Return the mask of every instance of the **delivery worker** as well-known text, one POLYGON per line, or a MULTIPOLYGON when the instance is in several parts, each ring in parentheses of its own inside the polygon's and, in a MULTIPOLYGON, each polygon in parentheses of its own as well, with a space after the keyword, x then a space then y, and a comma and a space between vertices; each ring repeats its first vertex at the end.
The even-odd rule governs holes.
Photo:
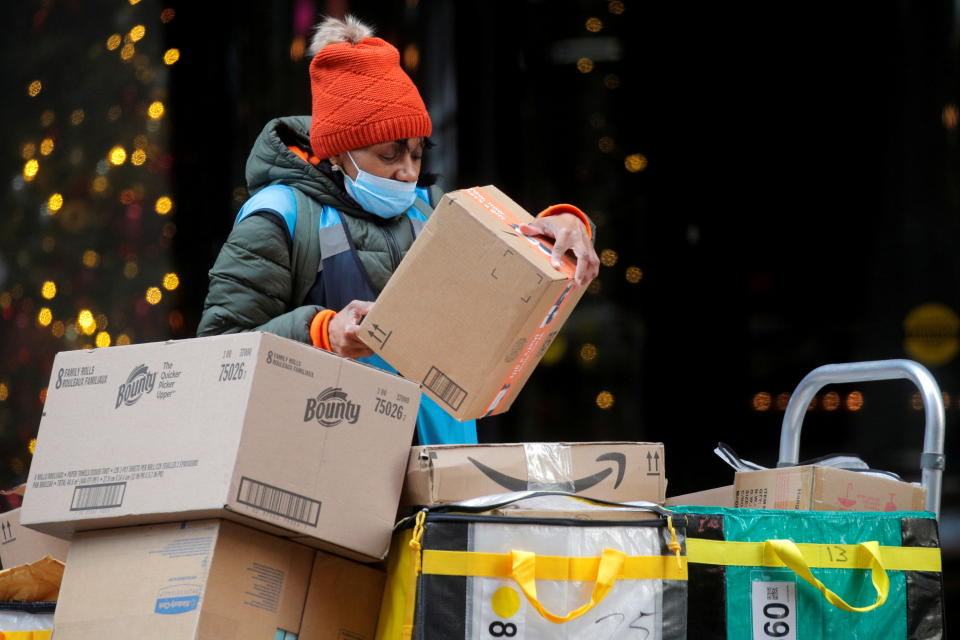
MULTIPOLYGON (((396 372, 357 338, 361 322, 427 220, 437 200, 421 174, 422 157, 429 144, 432 123, 417 88, 401 68, 397 48, 374 36, 370 28, 349 15, 344 21, 327 17, 317 28, 310 47, 311 116, 279 118, 269 122, 256 141, 245 168, 250 197, 240 210, 233 228, 209 274, 209 288, 198 330, 198 336, 258 330, 296 340, 396 372)), ((576 281, 581 287, 597 276, 599 261, 593 248, 591 222, 577 207, 554 205, 521 232, 555 237, 554 264, 568 249, 577 257, 576 281)), ((420 444, 477 443, 475 421, 457 422, 426 396, 422 396, 417 429, 420 444)))

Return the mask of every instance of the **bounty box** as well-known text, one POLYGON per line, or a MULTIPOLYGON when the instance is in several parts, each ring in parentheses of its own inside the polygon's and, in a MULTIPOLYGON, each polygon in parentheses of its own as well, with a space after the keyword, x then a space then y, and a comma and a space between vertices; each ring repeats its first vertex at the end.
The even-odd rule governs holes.
POLYGON ((70 537, 72 531, 213 517, 226 518, 360 560, 381 559, 387 552, 420 398, 417 385, 396 376, 272 334, 244 333, 204 338, 60 353, 55 360, 20 520, 24 525, 55 536, 70 537))
POLYGON ((358 337, 406 377, 423 383, 423 391, 456 419, 465 420, 506 412, 585 290, 574 285, 575 262, 566 256, 560 269, 550 265, 551 239, 524 236, 516 228, 535 219, 495 187, 485 185, 445 195, 365 319, 358 337))

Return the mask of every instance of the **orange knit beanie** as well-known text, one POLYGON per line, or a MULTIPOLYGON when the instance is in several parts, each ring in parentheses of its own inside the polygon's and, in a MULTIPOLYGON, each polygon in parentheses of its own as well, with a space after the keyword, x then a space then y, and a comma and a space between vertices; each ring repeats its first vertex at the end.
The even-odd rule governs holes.
POLYGON ((407 74, 401 68, 397 49, 380 38, 373 37, 368 27, 349 17, 345 22, 329 19, 319 26, 311 48, 315 53, 310 65, 312 100, 312 117, 310 137, 313 152, 320 159, 373 144, 415 137, 428 137, 432 129, 431 121, 419 92, 407 74))

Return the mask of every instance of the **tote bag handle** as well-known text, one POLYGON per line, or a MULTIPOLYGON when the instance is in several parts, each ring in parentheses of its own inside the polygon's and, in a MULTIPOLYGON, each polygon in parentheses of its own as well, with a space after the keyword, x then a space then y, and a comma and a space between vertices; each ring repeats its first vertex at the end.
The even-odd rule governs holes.
POLYGON ((778 558, 790 569, 822 593, 825 599, 833 605, 843 610, 853 612, 867 612, 882 606, 888 598, 890 587, 890 582, 882 561, 879 544, 875 541, 864 542, 857 545, 868 556, 872 582, 877 594, 876 600, 873 604, 861 607, 856 607, 849 604, 827 587, 813 575, 801 551, 793 541, 782 539, 771 539, 764 543, 764 548, 765 555, 769 552, 778 558))
POLYGON ((609 594, 622 571, 626 555, 618 550, 606 548, 601 556, 595 582, 590 601, 564 615, 557 615, 546 609, 538 599, 536 585, 536 553, 516 550, 511 551, 511 575, 525 595, 532 606, 546 619, 555 623, 565 623, 584 614, 596 606, 609 594))

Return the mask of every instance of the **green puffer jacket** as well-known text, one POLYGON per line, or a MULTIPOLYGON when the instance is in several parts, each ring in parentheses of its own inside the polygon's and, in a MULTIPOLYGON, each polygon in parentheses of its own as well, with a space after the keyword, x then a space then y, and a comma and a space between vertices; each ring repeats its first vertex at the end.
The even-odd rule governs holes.
MULTIPOLYGON (((322 307, 301 304, 314 281, 320 256, 318 243, 302 243, 312 255, 293 256, 288 232, 283 221, 272 215, 250 215, 234 226, 209 273, 209 289, 196 335, 201 336, 248 331, 264 331, 307 343, 311 342, 309 332, 310 323, 322 307), (302 265, 314 265, 308 274, 302 265)), ((405 215, 387 221, 363 211, 331 177, 294 154, 288 146, 294 146, 310 153, 308 115, 275 119, 268 123, 258 138, 247 161, 246 178, 251 195, 271 184, 282 183, 295 188, 320 205, 329 205, 340 211, 356 246, 359 258, 377 294, 383 288, 414 240, 413 228, 405 215)))

